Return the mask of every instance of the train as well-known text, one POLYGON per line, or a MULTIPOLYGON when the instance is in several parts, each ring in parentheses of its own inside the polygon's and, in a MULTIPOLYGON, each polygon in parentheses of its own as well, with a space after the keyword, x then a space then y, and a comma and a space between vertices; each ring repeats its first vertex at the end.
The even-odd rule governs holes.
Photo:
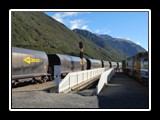
POLYGON ((133 56, 127 58, 126 60, 122 61, 122 68, 123 72, 132 77, 138 80, 144 84, 144 85, 148 85, 148 81, 149 83, 148 78, 149 78, 148 69, 149 68, 148 65, 148 52, 141 52, 133 56))
POLYGON ((54 80, 55 76, 56 78, 57 76, 62 78, 70 72, 74 72, 78 71, 94 69, 99 68, 105 68, 105 70, 112 68, 112 67, 116 69, 117 70, 122 69, 122 62, 117 62, 101 60, 88 58, 84 58, 82 59, 79 57, 67 55, 57 54, 46 54, 46 52, 16 47, 12 47, 12 85, 15 86, 16 84, 28 81, 38 82, 42 83, 47 81, 48 80, 54 80))
POLYGON ((48 73, 48 58, 45 52, 41 51, 38 51, 26 49, 16 47, 12 47, 12 84, 16 84, 20 82, 31 81, 29 80, 35 81, 37 80, 45 82, 48 78, 47 79, 48 73))

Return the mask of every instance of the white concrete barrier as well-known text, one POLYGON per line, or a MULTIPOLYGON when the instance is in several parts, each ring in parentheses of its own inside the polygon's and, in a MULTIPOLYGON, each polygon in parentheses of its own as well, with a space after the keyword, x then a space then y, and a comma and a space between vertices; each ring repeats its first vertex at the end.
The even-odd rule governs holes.
POLYGON ((101 75, 100 79, 96 88, 96 94, 98 95, 104 86, 105 84, 106 86, 111 79, 115 73, 115 69, 113 68, 110 69, 106 71, 101 75))
POLYGON ((70 73, 59 83, 58 88, 58 93, 66 92, 71 91, 72 87, 75 87, 77 85, 81 84, 81 83, 93 78, 97 76, 102 74, 105 70, 105 68, 98 68, 100 69, 85 70, 86 71, 74 72, 70 73))

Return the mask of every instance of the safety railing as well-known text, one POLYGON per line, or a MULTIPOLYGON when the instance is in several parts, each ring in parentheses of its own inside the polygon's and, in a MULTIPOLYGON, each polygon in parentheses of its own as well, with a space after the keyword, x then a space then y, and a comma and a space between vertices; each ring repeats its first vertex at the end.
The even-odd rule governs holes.
POLYGON ((100 69, 85 70, 86 71, 74 72, 70 73, 59 83, 58 87, 58 91, 59 93, 71 91, 72 87, 76 87, 75 86, 80 84, 86 81, 96 77, 97 76, 102 74, 105 70, 105 68, 98 68, 100 69))
POLYGON ((96 88, 96 94, 98 95, 102 89, 105 84, 106 86, 111 79, 115 73, 115 69, 113 68, 110 69, 106 71, 101 75, 100 79, 96 88))

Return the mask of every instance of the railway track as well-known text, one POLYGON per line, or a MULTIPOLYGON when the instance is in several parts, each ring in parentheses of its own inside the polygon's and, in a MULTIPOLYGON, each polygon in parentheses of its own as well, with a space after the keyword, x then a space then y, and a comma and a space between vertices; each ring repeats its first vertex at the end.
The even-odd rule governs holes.
POLYGON ((56 86, 54 82, 52 81, 48 81, 48 82, 41 84, 31 84, 26 86, 14 88, 12 88, 12 92, 25 92, 28 91, 26 92, 33 91, 39 91, 46 90, 50 88, 55 88, 56 86))

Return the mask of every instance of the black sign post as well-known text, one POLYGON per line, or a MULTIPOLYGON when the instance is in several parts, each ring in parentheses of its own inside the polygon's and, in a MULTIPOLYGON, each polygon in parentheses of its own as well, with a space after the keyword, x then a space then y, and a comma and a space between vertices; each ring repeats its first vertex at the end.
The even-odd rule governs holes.
POLYGON ((82 66, 82 70, 84 70, 84 62, 83 58, 84 54, 83 56, 84 53, 83 44, 82 42, 79 42, 80 54, 81 62, 80 63, 82 66))

